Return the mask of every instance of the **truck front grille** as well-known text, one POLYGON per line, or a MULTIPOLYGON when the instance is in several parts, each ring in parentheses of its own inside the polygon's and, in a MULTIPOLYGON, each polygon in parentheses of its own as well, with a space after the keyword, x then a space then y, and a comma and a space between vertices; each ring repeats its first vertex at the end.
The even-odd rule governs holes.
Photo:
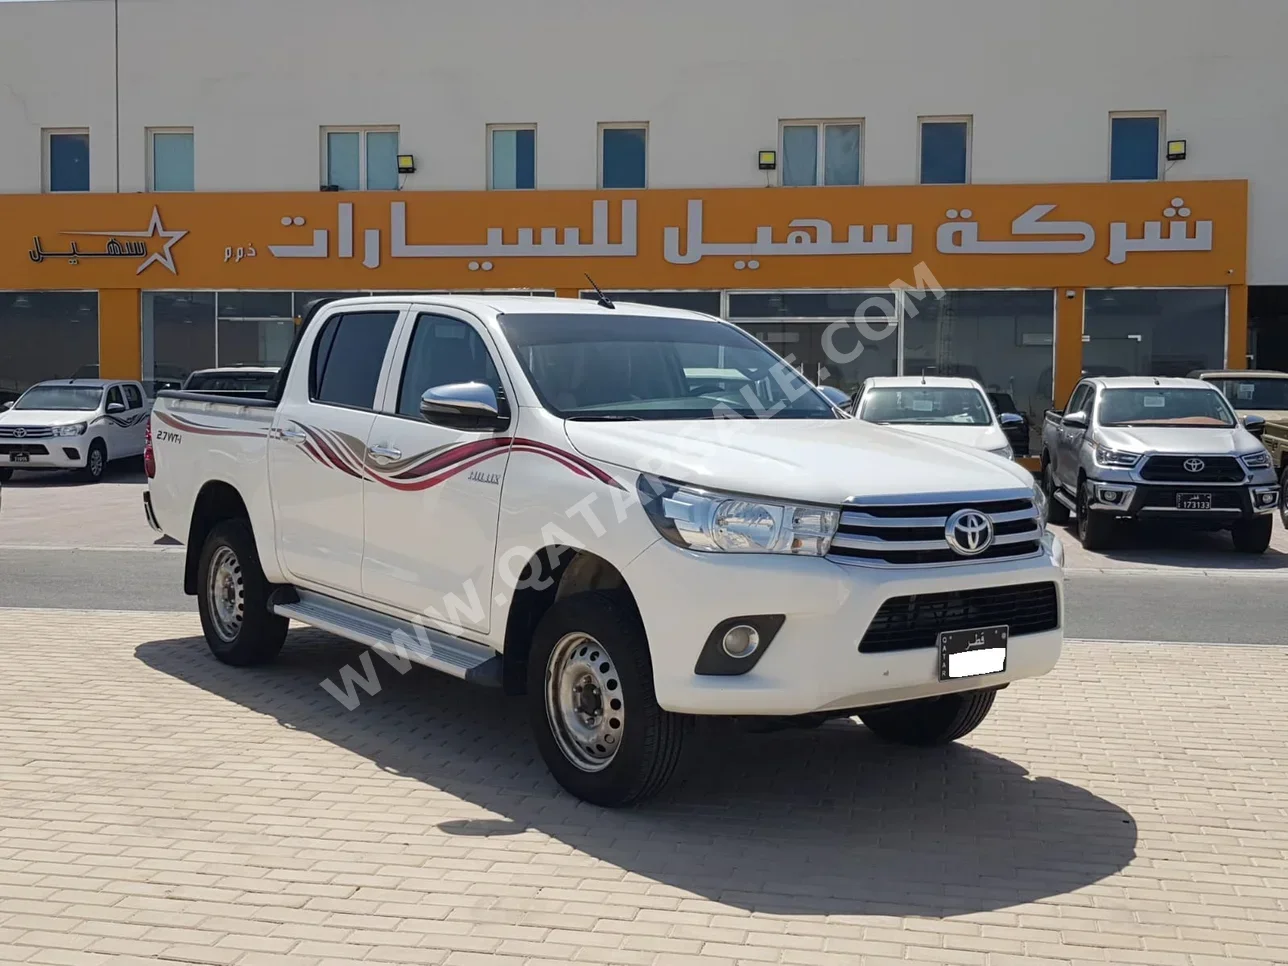
POLYGON ((1059 600, 1056 584, 1049 582, 1001 587, 897 597, 886 600, 875 615, 859 646, 860 653, 878 653, 934 647, 940 632, 1006 625, 1010 628, 1010 638, 1057 629, 1060 625, 1059 600))
POLYGON ((0 426, 0 438, 48 438, 54 436, 54 430, 50 427, 34 427, 0 426))
POLYGON ((866 502, 842 508, 840 525, 832 544, 831 556, 835 559, 881 567, 940 564, 1023 557, 1040 551, 1042 531, 1039 527, 1038 512, 1031 498, 1014 499, 924 504, 866 502), (958 554, 948 543, 945 532, 948 517, 963 509, 975 509, 993 521, 994 542, 985 552, 972 556, 958 554))
POLYGON ((1188 456, 1160 455, 1149 458, 1140 471, 1141 478, 1152 482, 1193 483, 1242 483, 1247 476, 1239 460, 1230 456, 1188 456), (1192 460, 1197 462, 1190 465, 1202 464, 1199 470, 1186 469, 1186 464, 1192 460))

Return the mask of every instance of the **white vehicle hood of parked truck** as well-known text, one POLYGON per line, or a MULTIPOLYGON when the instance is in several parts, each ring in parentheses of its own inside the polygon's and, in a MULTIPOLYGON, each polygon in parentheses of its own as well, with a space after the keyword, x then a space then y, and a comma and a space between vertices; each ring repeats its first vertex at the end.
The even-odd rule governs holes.
POLYGON ((583 456, 635 470, 645 471, 693 485, 734 492, 747 492, 753 481, 756 495, 795 499, 823 505, 838 505, 855 498, 955 491, 1029 490, 1033 477, 1021 467, 952 443, 911 438, 905 434, 855 421, 752 419, 655 423, 597 423, 570 421, 565 424, 570 442, 583 456))
POLYGON ((0 426, 43 427, 58 427, 80 423, 96 416, 99 411, 95 408, 70 410, 12 409, 0 414, 0 426))

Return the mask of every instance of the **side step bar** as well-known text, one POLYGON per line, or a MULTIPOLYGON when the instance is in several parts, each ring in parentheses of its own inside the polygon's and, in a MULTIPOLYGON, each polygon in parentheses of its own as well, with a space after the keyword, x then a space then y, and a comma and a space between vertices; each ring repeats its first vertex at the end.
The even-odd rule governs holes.
POLYGON ((423 665, 475 684, 491 687, 502 687, 502 659, 500 654, 488 647, 458 638, 440 631, 306 590, 284 587, 275 592, 270 599, 269 608, 272 612, 365 645, 373 649, 423 665))
POLYGON ((1077 508, 1075 502, 1061 490, 1055 490, 1054 498, 1072 512, 1076 514, 1077 508))

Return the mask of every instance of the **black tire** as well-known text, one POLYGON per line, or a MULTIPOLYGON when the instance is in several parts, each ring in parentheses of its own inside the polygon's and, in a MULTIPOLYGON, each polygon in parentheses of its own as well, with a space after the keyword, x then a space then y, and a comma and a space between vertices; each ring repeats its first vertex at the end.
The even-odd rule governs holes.
POLYGON ((82 481, 89 483, 97 483, 101 481, 107 468, 107 451, 104 442, 100 439, 94 439, 86 453, 86 462, 79 475, 82 481))
POLYGON ((1110 546, 1114 530, 1114 520, 1103 513, 1090 510, 1091 485, 1089 481, 1083 481, 1079 488, 1077 504, 1077 535, 1084 549, 1091 551, 1103 550, 1110 546))
POLYGON ((1044 459, 1042 467, 1042 486, 1048 502, 1048 519, 1050 523, 1057 525, 1063 525, 1067 523, 1069 518, 1069 509, 1056 498, 1057 488, 1055 483, 1054 472, 1049 459, 1044 459))
POLYGON ((903 703, 859 713, 860 720, 879 737, 886 741, 913 746, 931 746, 949 743, 967 735, 982 723, 994 704, 996 690, 984 690, 959 693, 903 703))
POLYGON ((7 468, 0 468, 0 483, 7 482, 13 477, 14 469, 5 467, 7 468))
POLYGON ((289 620, 268 611, 268 598, 273 588, 263 574, 251 528, 246 520, 230 519, 218 523, 210 532, 203 546, 198 565, 197 593, 199 614, 205 638, 212 652, 221 661, 232 666, 251 666, 271 662, 283 647, 289 620), (227 604, 228 597, 224 596, 225 608, 240 614, 235 620, 220 616, 221 607, 217 601, 212 572, 215 566, 224 567, 230 556, 232 562, 226 574, 233 582, 232 593, 236 594, 238 581, 240 585, 240 606, 227 604))
POLYGON ((1265 514, 1253 520, 1237 523, 1232 527, 1231 534, 1235 549, 1241 553, 1262 554, 1269 548, 1273 532, 1273 515, 1265 514))
POLYGON ((641 622, 628 602, 602 591, 577 594, 554 604, 538 624, 529 658, 527 695, 530 723, 539 750, 552 775, 565 790, 583 801, 605 807, 623 807, 641 802, 659 793, 676 771, 683 743, 692 726, 691 717, 665 712, 656 702, 648 644, 641 622), (609 729, 603 740, 617 745, 614 751, 599 743, 599 754, 612 753, 607 760, 584 762, 596 749, 579 743, 559 722, 564 720, 550 694, 555 666, 587 662, 593 670, 609 669, 603 678, 578 678, 573 668, 568 679, 589 682, 590 704, 598 706, 598 713, 589 716, 609 729), (577 745, 576 751, 565 752, 564 745, 577 745), (620 720, 621 726, 612 730, 612 721, 620 720), (594 656, 601 650, 608 660, 594 656), (583 765, 573 758, 581 753, 583 765), (621 719, 610 717, 618 709, 621 719))

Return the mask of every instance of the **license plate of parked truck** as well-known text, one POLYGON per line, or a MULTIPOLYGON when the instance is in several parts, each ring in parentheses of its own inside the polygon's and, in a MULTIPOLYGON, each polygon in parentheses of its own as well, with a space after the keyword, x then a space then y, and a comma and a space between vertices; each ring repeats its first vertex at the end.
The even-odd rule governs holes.
POLYGON ((855 715, 893 747, 953 742, 978 727, 1006 686, 1051 671, 1062 645, 1062 549, 1045 528, 1046 498, 1027 471, 995 455, 850 419, 769 350, 733 325, 696 313, 602 301, 427 296, 336 300, 310 312, 274 385, 261 395, 162 391, 153 408, 147 452, 146 512, 153 526, 187 543, 185 590, 197 597, 204 634, 216 658, 242 667, 274 659, 293 619, 524 700, 539 753, 560 785, 590 803, 622 807, 658 793, 672 776, 696 717, 719 716, 810 722, 855 715))

